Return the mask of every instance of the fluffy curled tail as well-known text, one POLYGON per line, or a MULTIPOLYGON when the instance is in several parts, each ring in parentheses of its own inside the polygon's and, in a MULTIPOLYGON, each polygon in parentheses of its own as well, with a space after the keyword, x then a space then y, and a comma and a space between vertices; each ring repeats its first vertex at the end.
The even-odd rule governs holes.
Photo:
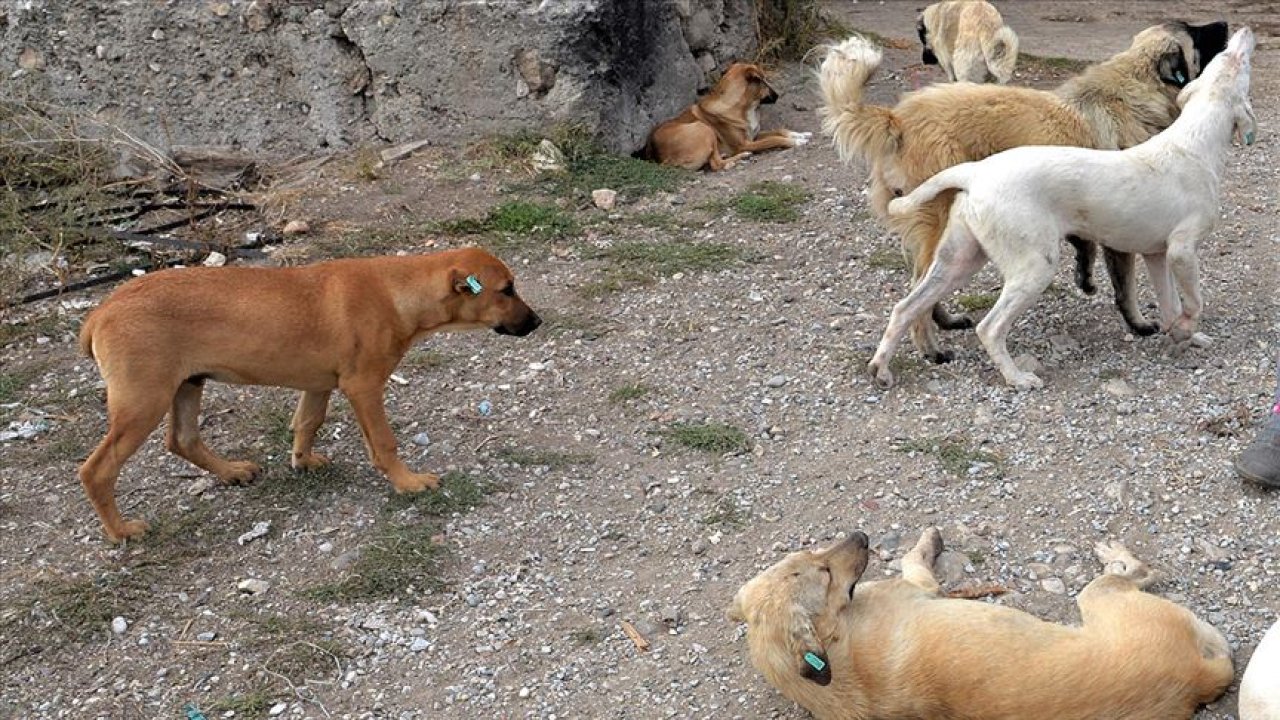
POLYGON ((863 105, 863 94, 866 84, 881 62, 882 54, 878 47, 868 39, 855 35, 840 43, 826 47, 826 55, 817 73, 825 104, 819 111, 824 132, 832 137, 839 157, 846 162, 856 156, 871 161, 897 152, 901 141, 901 134, 897 120, 890 108, 863 105))
POLYGON ((888 204, 887 211, 890 216, 901 216, 911 214, 943 192, 950 189, 966 190, 972 175, 972 169, 975 163, 970 162, 960 164, 939 172, 907 195, 893 200, 888 204))
POLYGON ((1008 83, 1012 77, 1017 61, 1019 43, 1017 35, 1007 26, 1001 26, 992 37, 991 42, 983 45, 983 52, 988 70, 1001 84, 1008 83))

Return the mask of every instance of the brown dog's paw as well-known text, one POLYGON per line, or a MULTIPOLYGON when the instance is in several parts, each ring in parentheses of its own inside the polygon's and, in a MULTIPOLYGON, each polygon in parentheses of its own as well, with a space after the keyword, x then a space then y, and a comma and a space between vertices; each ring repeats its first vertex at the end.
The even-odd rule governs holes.
POLYGON ((434 489, 438 488, 440 479, 438 475, 427 473, 411 473, 402 478, 395 479, 391 480, 397 493, 416 493, 428 489, 434 489))
POLYGON ((241 486, 250 484, 258 477, 261 472, 260 466, 250 461, 232 461, 227 463, 228 469, 223 473, 219 474, 219 479, 222 484, 241 486))
POLYGON ((149 528, 149 524, 141 520, 123 520, 118 528, 109 528, 105 529, 108 540, 113 543, 119 543, 128 539, 142 536, 149 528))
POLYGON ((321 468, 330 464, 330 460, 326 456, 316 453, 312 453, 305 456, 296 455, 292 458, 291 465, 294 470, 303 471, 313 470, 321 468))

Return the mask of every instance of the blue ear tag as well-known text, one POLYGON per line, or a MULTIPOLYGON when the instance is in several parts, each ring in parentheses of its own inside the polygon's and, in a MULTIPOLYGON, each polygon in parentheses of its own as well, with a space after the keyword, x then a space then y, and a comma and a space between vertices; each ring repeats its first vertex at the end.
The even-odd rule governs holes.
POLYGON ((477 295, 481 293, 483 287, 479 280, 473 275, 469 275, 465 280, 473 295, 477 295))
POLYGON ((806 652, 803 657, 806 663, 812 667, 816 672, 821 672, 826 668, 827 664, 819 656, 812 652, 806 652))
POLYGON ((1250 145, 1254 144, 1255 138, 1255 133, 1252 131, 1247 131, 1244 135, 1244 140, 1246 145, 1250 145))
POLYGON ((1181 71, 1175 71, 1175 78, 1179 84, 1186 84, 1186 79, 1181 71))

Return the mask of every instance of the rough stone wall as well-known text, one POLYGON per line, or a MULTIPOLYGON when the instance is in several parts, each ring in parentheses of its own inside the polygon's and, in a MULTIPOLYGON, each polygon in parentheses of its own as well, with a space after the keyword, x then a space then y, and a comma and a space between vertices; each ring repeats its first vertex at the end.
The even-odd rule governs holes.
POLYGON ((168 0, 0 0, 0 97, 38 99, 81 109, 121 126, 157 146, 215 144, 276 153, 300 153, 379 140, 394 142, 427 139, 441 143, 565 122, 585 122, 612 150, 631 151, 641 145, 650 126, 679 112, 707 82, 707 74, 754 50, 753 0, 168 0))

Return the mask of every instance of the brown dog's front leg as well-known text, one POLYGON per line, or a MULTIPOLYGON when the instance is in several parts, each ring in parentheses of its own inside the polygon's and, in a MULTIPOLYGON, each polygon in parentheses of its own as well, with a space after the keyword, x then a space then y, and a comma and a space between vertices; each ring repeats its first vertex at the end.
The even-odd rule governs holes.
POLYGON ((328 458, 313 451, 313 447, 316 433, 326 417, 331 391, 305 391, 300 398, 292 420, 293 442, 291 465, 295 470, 308 470, 318 468, 329 464, 328 458))
POLYGON ((774 130, 759 135, 755 140, 747 141, 734 148, 735 152, 747 151, 755 153, 773 149, 780 149, 791 148, 808 141, 807 137, 803 142, 797 140, 797 136, 804 137, 799 133, 793 133, 787 130, 774 130))
POLYGON ((373 464, 388 477, 398 493, 415 492, 439 487, 438 475, 411 472, 398 457, 396 440, 386 417, 384 403, 384 384, 380 383, 376 387, 340 386, 351 405, 373 464))

